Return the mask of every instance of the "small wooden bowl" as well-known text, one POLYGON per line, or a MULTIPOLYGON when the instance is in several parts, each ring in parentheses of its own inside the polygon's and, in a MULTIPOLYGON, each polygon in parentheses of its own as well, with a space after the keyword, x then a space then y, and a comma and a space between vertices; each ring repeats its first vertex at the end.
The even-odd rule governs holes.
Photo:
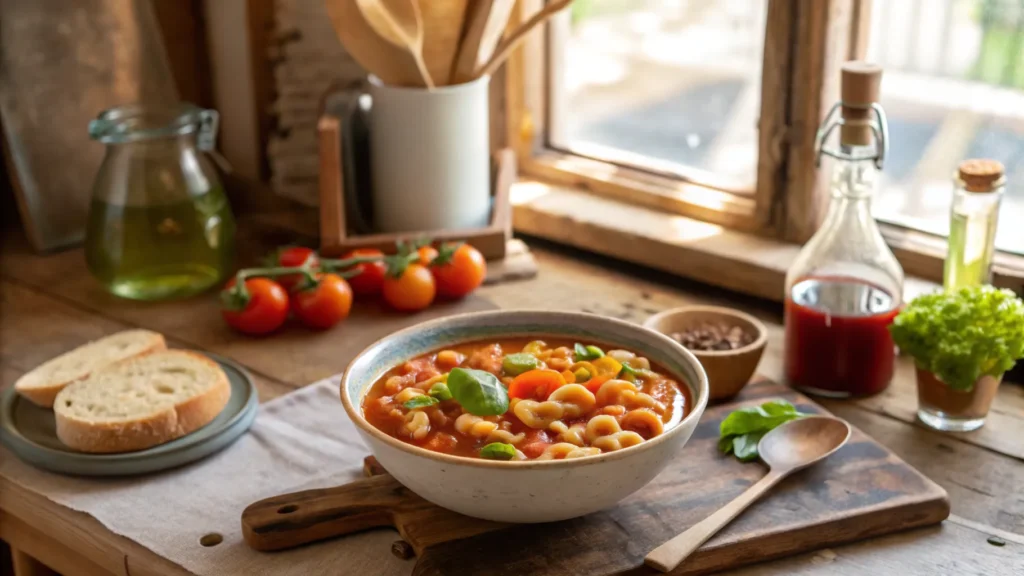
POLYGON ((669 336, 706 323, 723 323, 730 326, 738 326, 755 337, 753 342, 738 349, 719 351, 706 351, 689 349, 699 360, 708 375, 711 401, 715 401, 729 398, 737 394, 750 380, 760 360, 767 342, 767 329, 761 322, 751 315, 729 308, 709 306, 686 306, 663 311, 648 318, 644 323, 645 327, 669 336))

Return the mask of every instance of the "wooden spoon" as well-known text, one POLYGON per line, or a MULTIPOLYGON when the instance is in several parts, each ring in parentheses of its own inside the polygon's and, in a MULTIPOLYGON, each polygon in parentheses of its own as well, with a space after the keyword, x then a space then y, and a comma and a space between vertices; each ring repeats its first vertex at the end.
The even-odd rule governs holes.
POLYGON ((793 472, 813 464, 834 453, 849 439, 851 429, 845 421, 825 416, 811 416, 790 421, 769 432, 759 441, 758 450, 761 458, 770 468, 768 474, 728 504, 694 526, 653 550, 645 558, 646 565, 662 572, 670 572, 712 536, 724 527, 773 486, 793 472))
POLYGON ((466 19, 465 31, 456 58, 451 80, 453 84, 468 82, 477 76, 477 71, 485 65, 493 54, 504 32, 515 4, 515 0, 476 0, 469 9, 466 19))
POLYGON ((556 13, 570 5, 573 0, 555 0, 549 3, 526 22, 518 28, 500 45, 495 53, 490 59, 478 72, 474 77, 479 77, 491 74, 503 63, 514 49, 523 41, 528 34, 556 13))
POLYGON ((368 72, 380 78, 385 84, 401 86, 425 86, 423 79, 411 54, 380 37, 371 27, 356 4, 356 0, 325 0, 326 9, 341 43, 351 57, 368 72))
POLYGON ((422 18, 418 5, 415 0, 354 0, 371 28, 385 40, 408 51, 414 59, 426 86, 432 89, 436 86, 423 59, 423 46, 424 34, 422 18))
POLYGON ((468 0, 417 0, 422 17, 424 33, 423 58, 432 78, 439 84, 447 84, 450 79, 466 16, 468 0))

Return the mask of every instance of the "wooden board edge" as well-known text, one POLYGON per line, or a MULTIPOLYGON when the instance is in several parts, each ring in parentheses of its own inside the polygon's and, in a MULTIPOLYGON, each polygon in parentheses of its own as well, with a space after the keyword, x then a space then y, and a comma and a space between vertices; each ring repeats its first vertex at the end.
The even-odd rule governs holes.
POLYGON ((950 516, 950 504, 944 490, 940 495, 934 494, 929 498, 914 499, 897 508, 879 506, 868 513, 848 514, 828 527, 809 526, 787 532, 751 538, 738 542, 731 542, 724 551, 717 548, 703 548, 688 559, 686 563, 670 573, 674 576, 689 576, 758 563, 895 533, 939 524, 950 516), (812 546, 805 545, 812 540, 812 546), (726 553, 729 558, 721 558, 726 553), (851 535, 843 536, 848 531, 851 535))

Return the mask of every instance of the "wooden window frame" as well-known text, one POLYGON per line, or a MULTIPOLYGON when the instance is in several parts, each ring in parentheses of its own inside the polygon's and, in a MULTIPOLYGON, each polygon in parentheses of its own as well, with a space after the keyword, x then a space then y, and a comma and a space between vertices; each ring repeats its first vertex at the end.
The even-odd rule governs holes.
MULTIPOLYGON (((547 53, 552 39, 546 34, 534 34, 508 62, 506 73, 506 112, 509 143, 517 152, 521 174, 561 185, 582 188, 595 194, 766 236, 802 241, 810 237, 823 214, 822 203, 814 193, 819 177, 814 158, 814 142, 816 127, 838 92, 838 68, 858 46, 850 34, 853 18, 865 18, 859 5, 867 0, 767 0, 766 34, 762 71, 756 192, 753 196, 738 195, 718 186, 696 183, 695 179, 624 166, 558 151, 547 145, 548 79, 547 53)), ((520 1, 519 19, 538 9, 543 0, 520 1)))
MULTIPOLYGON (((870 28, 872 0, 768 0, 758 135, 757 185, 753 196, 732 193, 720 187, 699 184, 685 173, 661 173, 571 154, 548 146, 546 125, 550 107, 547 57, 552 40, 549 33, 532 35, 508 62, 497 82, 504 97, 497 99, 498 125, 504 127, 502 141, 516 151, 521 179, 565 191, 570 196, 582 191, 606 200, 665 214, 665 218, 692 219, 695 227, 708 224, 722 226, 724 239, 691 246, 608 228, 584 216, 566 214, 564 197, 549 214, 528 208, 513 208, 517 229, 763 297, 781 299, 784 274, 792 257, 821 224, 828 201, 827 173, 817 168, 814 145, 817 127, 838 95, 841 63, 865 56, 870 28), (698 254, 708 257, 702 271, 678 265, 679 260, 692 261, 698 254), (602 234, 614 239, 602 246, 580 240, 602 234), (706 270, 715 260, 723 262, 721 269, 706 270), (570 221, 577 228, 553 231, 570 221), (762 242, 738 237, 744 234, 760 237, 762 242), (752 277, 764 282, 758 286, 748 286, 752 277), (732 246, 742 246, 733 254, 732 246)), ((879 223, 883 233, 908 275, 940 282, 946 247, 944 238, 892 224, 879 223)), ((994 284, 1024 292, 1024 257, 999 253, 994 268, 994 284)), ((540 8, 544 0, 520 0, 512 26, 540 8)))

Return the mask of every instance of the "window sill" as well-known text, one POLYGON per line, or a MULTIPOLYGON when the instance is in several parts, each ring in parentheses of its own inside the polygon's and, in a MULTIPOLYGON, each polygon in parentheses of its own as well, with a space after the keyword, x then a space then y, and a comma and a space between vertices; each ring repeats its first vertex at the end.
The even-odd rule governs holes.
MULTIPOLYGON (((729 229, 713 224, 644 207, 562 186, 522 178, 512 189, 513 221, 516 231, 657 269, 707 284, 779 302, 783 299, 786 272, 799 252, 799 245, 729 229)), ((934 290, 938 284, 913 275, 905 283, 905 299, 934 290)))

